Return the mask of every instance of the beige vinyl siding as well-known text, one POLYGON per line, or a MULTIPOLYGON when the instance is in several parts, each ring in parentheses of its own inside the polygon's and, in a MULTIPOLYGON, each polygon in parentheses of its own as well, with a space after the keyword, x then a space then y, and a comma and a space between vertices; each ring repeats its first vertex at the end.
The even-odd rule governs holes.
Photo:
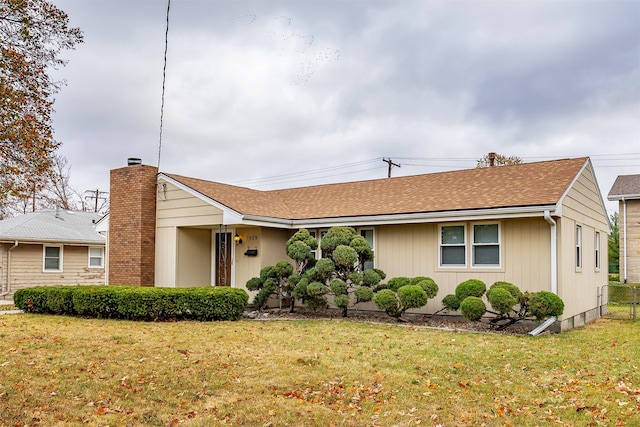
POLYGON ((211 249, 212 234, 210 229, 201 229, 180 227, 177 231, 177 249, 176 286, 181 287, 208 286, 212 284, 211 266, 212 262, 211 249))
POLYGON ((157 227, 156 232, 155 270, 155 285, 159 287, 176 287, 177 243, 177 227, 171 226, 169 227, 157 227))
MULTIPOLYGON (((75 246, 63 245, 63 272, 49 272, 43 273, 43 245, 20 243, 11 253, 10 279, 12 292, 21 288, 37 286, 70 285, 105 285, 105 272, 103 268, 88 268, 88 246, 75 246)), ((7 272, 7 268, 3 266, 3 277, 7 272)))
POLYGON ((156 205, 157 217, 157 227, 210 225, 222 223, 222 211, 181 189, 169 183, 162 183, 161 185, 166 186, 166 191, 159 189, 159 192, 156 205))
MULTIPOLYGON (((376 266, 387 274, 387 279, 399 276, 427 276, 433 278, 439 286, 439 293, 422 311, 433 312, 441 308, 441 300, 448 294, 454 293, 457 285, 463 281, 470 279, 480 279, 489 286, 497 281, 507 281, 517 285, 520 289, 529 291, 550 290, 550 227, 543 218, 513 219, 500 221, 501 235, 501 268, 468 267, 464 268, 438 268, 439 238, 439 224, 426 224, 376 227, 376 266)), ((481 222, 466 222, 467 229, 481 222)), ((467 251, 471 250, 467 234, 467 251)))
MULTIPOLYGON (((640 283, 640 200, 626 200, 626 227, 627 279, 628 283, 632 283, 636 284, 640 283)), ((624 279, 624 246, 625 242, 624 223, 624 205, 621 201, 619 204, 620 220, 620 270, 621 278, 624 279)))
POLYGON ((558 221, 558 292, 566 305, 562 319, 569 319, 575 316, 593 309, 597 306, 599 288, 608 283, 607 252, 608 220, 605 208, 600 198, 596 180, 591 168, 585 168, 562 200, 562 217, 558 221), (581 226, 581 243, 582 259, 580 268, 576 268, 576 226, 581 226), (600 268, 596 270, 595 261, 595 232, 600 232, 600 268))

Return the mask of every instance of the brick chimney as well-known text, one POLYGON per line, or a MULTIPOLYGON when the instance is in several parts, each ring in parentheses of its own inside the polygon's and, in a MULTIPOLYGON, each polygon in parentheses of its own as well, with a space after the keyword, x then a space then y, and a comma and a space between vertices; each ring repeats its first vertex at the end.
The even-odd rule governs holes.
POLYGON ((489 165, 490 167, 494 167, 495 166, 496 154, 495 152, 489 152, 488 157, 489 161, 489 165))
POLYGON ((109 252, 108 256, 109 270, 108 277, 109 285, 155 286, 155 229, 156 207, 156 180, 158 168, 142 164, 139 158, 129 158, 127 167, 111 170, 110 177, 109 252))

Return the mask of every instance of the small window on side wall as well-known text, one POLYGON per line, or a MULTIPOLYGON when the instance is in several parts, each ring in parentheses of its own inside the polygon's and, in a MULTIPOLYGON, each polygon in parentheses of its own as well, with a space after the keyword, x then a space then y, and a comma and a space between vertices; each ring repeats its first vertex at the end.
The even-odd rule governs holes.
POLYGON ((63 254, 61 246, 44 246, 43 253, 43 272, 62 272, 62 256, 63 254))
POLYGON ((88 251, 89 255, 89 268, 104 268, 104 248, 100 247, 89 247, 88 251))
POLYGON ((582 228, 579 224, 576 227, 575 244, 576 242, 576 268, 580 269, 581 267, 582 269, 582 228))
POLYGON ((449 226, 441 226, 440 233, 440 266, 447 267, 462 267, 466 266, 466 252, 465 229, 465 225, 453 225, 449 226))
MULTIPOLYGON (((375 251, 374 246, 374 230, 372 229, 361 229, 360 231, 360 235, 367 241, 372 251, 375 251)), ((374 262, 373 260, 371 261, 366 261, 364 264, 363 268, 366 269, 373 269, 374 267, 374 262)))
POLYGON ((600 269, 600 233, 596 231, 595 236, 595 269, 598 270, 600 269))

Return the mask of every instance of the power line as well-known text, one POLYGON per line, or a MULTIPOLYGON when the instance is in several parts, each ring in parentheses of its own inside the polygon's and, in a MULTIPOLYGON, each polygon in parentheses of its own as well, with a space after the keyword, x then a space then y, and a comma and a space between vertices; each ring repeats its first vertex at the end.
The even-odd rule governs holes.
POLYGON ((160 165, 162 144, 163 118, 164 114, 165 94, 166 70, 167 62, 168 40, 169 26, 169 22, 170 6, 171 0, 168 0, 167 4, 166 21, 165 41, 164 56, 163 68, 162 91, 161 99, 160 122, 159 138, 158 157, 158 170, 160 169, 160 165))

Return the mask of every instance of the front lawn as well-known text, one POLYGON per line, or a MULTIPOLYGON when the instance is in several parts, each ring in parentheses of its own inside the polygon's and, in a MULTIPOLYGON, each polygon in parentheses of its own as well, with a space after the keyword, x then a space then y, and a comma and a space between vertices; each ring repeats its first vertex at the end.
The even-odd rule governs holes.
POLYGON ((207 426, 230 425, 261 426, 449 426, 640 425, 640 323, 605 320, 562 334, 536 337, 455 332, 393 325, 379 325, 338 320, 145 323, 37 315, 1 315, 0 320, 0 426, 207 426))

